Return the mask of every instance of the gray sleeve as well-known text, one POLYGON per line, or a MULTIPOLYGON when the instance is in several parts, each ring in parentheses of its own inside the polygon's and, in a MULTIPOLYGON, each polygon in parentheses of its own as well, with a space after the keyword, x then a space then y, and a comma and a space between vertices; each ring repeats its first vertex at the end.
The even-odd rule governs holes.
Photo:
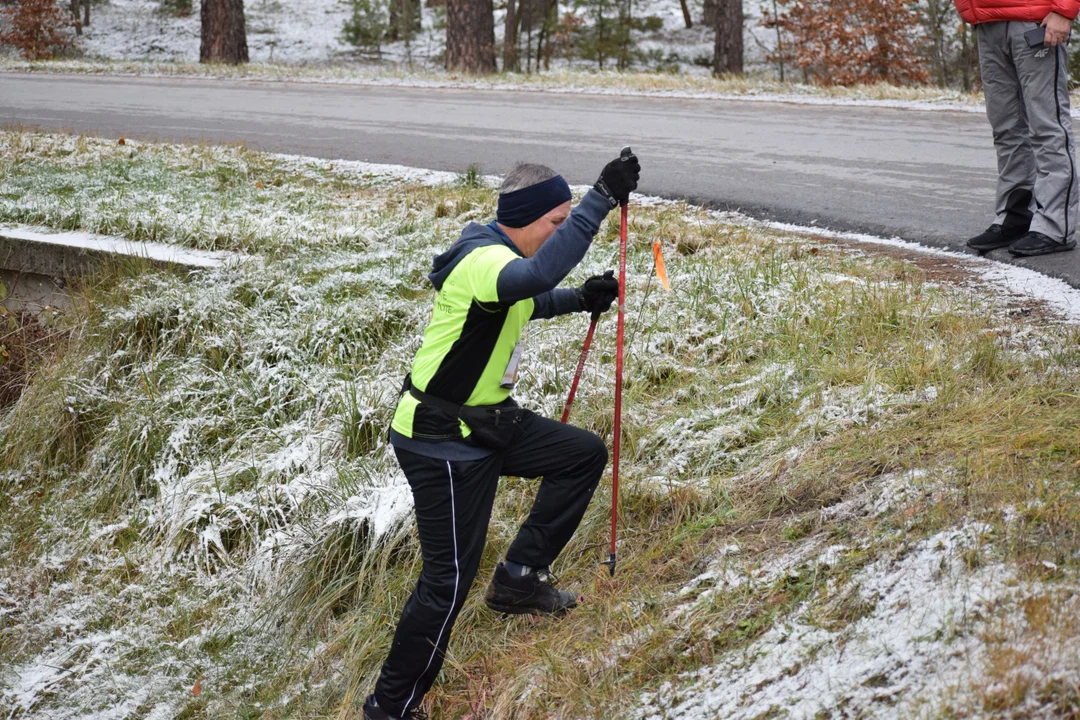
POLYGON ((497 282, 497 291, 500 303, 512 303, 528 298, 535 298, 553 290, 582 259, 601 223, 611 208, 606 198, 591 188, 565 222, 532 258, 519 258, 511 261, 500 272, 497 282))
POLYGON ((530 319, 548 319, 558 316, 582 311, 581 302, 576 290, 567 288, 560 288, 534 297, 534 309, 530 319))

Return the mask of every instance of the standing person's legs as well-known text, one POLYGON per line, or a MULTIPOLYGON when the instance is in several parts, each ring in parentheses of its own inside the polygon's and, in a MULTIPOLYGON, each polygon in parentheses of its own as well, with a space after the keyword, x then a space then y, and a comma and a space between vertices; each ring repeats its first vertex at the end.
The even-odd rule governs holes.
POLYGON ((567 544, 580 523, 607 464, 608 454, 603 441, 591 432, 530 413, 522 424, 522 432, 519 439, 504 453, 501 474, 525 477, 543 477, 529 516, 518 532, 506 555, 507 561, 536 568, 549 566, 567 544))
MULTIPOLYGON (((1034 189, 1034 197, 1038 207, 1031 223, 1031 231, 1041 233, 1059 245, 1070 241, 1076 229, 1080 191, 1076 170, 1068 88, 1067 52, 1065 46, 1030 48, 1022 35, 1025 31, 1038 27, 1038 23, 1011 23, 1009 37, 1029 123, 1037 173, 1034 189)), ((1018 248, 1029 244, 1027 238, 1018 248)))
POLYGON ((1036 181, 1034 152, 1032 148, 1022 86, 1015 65, 1010 41, 1011 27, 1017 23, 996 22, 977 25, 978 49, 987 116, 992 127, 999 174, 997 185, 994 223, 1002 225, 1005 234, 998 247, 1008 244, 1008 238, 1016 239, 1028 231, 1033 212, 1033 188, 1036 181))
POLYGON ((398 449, 397 457, 412 489, 423 560, 423 568, 414 591, 404 606, 388 657, 383 666, 373 694, 380 706, 397 717, 418 706, 438 675, 453 625, 475 576, 481 558, 498 482, 499 463, 497 454, 479 461, 463 462, 432 459, 398 449))

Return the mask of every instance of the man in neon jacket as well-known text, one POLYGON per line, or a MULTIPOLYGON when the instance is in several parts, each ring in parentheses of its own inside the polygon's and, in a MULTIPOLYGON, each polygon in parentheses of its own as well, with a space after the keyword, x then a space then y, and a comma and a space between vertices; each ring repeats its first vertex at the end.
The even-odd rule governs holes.
POLYGON ((980 64, 988 119, 992 126, 999 170, 994 220, 986 231, 968 241, 969 247, 982 253, 1006 246, 1014 256, 1036 256, 1072 249, 1078 219, 1080 184, 1077 173, 1070 115, 1066 43, 1069 39, 1071 24, 1080 12, 1080 0, 954 0, 963 20, 976 26, 980 64), (1046 37, 1040 45, 1035 36, 1042 27, 1046 37))
POLYGON ((521 165, 508 175, 501 188, 496 221, 483 225, 472 223, 446 252, 436 257, 429 278, 437 291, 432 316, 402 392, 391 427, 390 440, 412 490, 423 559, 421 575, 402 612, 387 660, 364 708, 364 720, 389 720, 425 717, 417 708, 441 669, 451 630, 477 572, 500 475, 543 478, 529 515, 495 572, 484 600, 490 608, 503 613, 561 615, 576 606, 576 596, 552 586, 548 568, 569 541, 582 518, 607 463, 606 444, 594 434, 520 409, 509 397, 521 357, 520 334, 528 321, 588 310, 596 315, 609 309, 620 287, 611 274, 591 277, 580 288, 557 287, 585 255, 604 218, 636 188, 641 166, 632 154, 609 162, 595 185, 572 212, 570 188, 562 177, 543 165, 521 165), (495 419, 490 428, 477 420, 478 414, 495 419))

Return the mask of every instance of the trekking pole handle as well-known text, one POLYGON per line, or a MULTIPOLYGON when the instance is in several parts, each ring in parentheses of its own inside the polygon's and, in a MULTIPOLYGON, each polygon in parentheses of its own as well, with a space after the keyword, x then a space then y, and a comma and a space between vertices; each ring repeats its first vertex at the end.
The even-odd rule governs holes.
POLYGON ((630 146, 624 146, 620 153, 620 159, 625 162, 634 154, 630 146))

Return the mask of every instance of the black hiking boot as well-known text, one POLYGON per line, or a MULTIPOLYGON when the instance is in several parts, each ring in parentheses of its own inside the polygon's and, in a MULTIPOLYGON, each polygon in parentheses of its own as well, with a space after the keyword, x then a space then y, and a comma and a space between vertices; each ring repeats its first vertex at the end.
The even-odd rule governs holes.
POLYGON ((1028 230, 1017 228, 1006 229, 1001 224, 995 223, 982 233, 966 241, 968 247, 981 253, 1008 246, 1022 238, 1028 230))
POLYGON ((1043 255, 1070 250, 1075 247, 1075 241, 1056 240, 1042 233, 1035 231, 1030 231, 1019 240, 1010 246, 1009 251, 1012 255, 1020 257, 1027 257, 1043 255))
POLYGON ((403 716, 398 716, 392 715, 378 705, 374 695, 369 695, 363 707, 363 720, 428 720, 428 716, 426 712, 418 708, 412 710, 408 712, 403 716))
POLYGON ((565 591, 554 588, 551 583, 551 576, 546 568, 533 571, 521 577, 513 577, 506 569, 503 563, 499 562, 485 596, 485 603, 491 609, 499 613, 562 616, 577 606, 577 597, 565 591))

